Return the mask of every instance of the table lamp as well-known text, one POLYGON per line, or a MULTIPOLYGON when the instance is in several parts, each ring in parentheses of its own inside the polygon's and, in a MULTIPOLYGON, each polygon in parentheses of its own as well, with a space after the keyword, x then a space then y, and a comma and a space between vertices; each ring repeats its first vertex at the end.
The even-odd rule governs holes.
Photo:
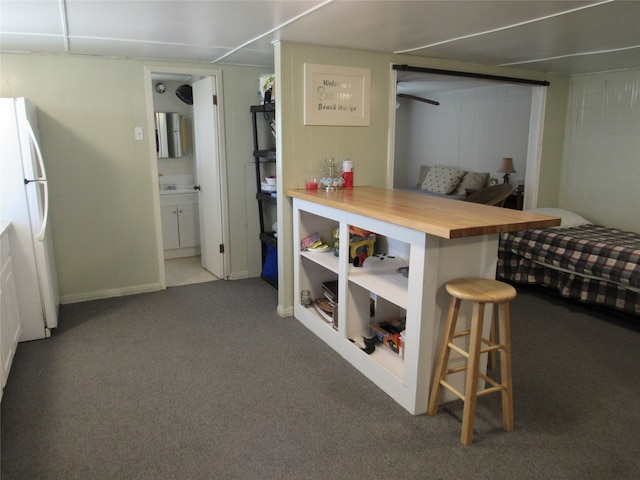
POLYGON ((509 184, 509 179, 510 173, 517 173, 513 166, 513 158, 503 158, 500 168, 496 171, 503 174, 504 172, 503 181, 505 184, 509 184))

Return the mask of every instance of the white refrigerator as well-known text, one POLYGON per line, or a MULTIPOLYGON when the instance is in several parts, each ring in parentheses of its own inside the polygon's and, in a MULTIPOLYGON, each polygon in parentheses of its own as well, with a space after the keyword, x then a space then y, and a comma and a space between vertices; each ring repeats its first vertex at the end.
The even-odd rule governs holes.
POLYGON ((22 329, 20 341, 27 341, 49 337, 53 328, 57 327, 59 300, 58 286, 49 218, 48 186, 44 160, 39 145, 37 108, 25 98, 0 98, 0 221, 10 222, 13 228, 8 232, 18 300, 18 308, 22 329))

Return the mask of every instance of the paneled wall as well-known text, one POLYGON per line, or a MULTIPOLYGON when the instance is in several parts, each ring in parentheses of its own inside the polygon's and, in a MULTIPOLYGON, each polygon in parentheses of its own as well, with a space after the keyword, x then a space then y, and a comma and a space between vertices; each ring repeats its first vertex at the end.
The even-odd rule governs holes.
POLYGON ((595 223, 633 231, 640 232, 640 148, 640 69, 621 72, 614 72, 592 75, 576 76, 571 79, 566 131, 561 174, 560 206, 576 212, 595 223))
POLYGON ((440 102, 439 107, 399 97, 396 113, 396 129, 394 187, 406 188, 415 186, 420 165, 444 165, 457 166, 467 170, 486 172, 501 179, 503 174, 496 172, 503 157, 512 157, 516 173, 510 176, 513 184, 525 178, 527 149, 531 106, 531 86, 500 85, 499 86, 428 94, 429 98, 440 102))

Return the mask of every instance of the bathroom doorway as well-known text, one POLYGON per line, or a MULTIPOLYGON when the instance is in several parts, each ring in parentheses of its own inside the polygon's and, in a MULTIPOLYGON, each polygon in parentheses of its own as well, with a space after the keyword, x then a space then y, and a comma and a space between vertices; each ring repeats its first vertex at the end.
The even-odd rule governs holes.
POLYGON ((228 239, 226 168, 224 142, 221 82, 221 72, 198 69, 187 69, 171 67, 145 67, 149 132, 149 147, 152 151, 152 173, 157 190, 154 200, 157 222, 157 246, 161 288, 180 284, 200 282, 226 278, 229 256, 228 239), (156 115, 160 104, 164 110, 178 111, 189 131, 187 135, 182 135, 186 142, 185 154, 176 158, 157 158, 156 115), (182 244, 175 246, 172 221, 180 225, 175 227, 178 240, 182 235, 182 244), (185 98, 183 85, 187 85, 192 98, 185 98), (199 264, 200 272, 193 270, 199 264))

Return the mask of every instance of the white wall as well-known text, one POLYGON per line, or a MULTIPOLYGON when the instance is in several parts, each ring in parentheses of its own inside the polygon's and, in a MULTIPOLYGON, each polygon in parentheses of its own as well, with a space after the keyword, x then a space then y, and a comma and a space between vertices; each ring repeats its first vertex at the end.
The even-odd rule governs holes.
MULTIPOLYGON (((391 68, 393 64, 409 64, 413 66, 444 69, 543 80, 547 77, 541 73, 410 56, 393 55, 282 42, 276 45, 276 88, 279 138, 278 153, 278 175, 279 191, 300 187, 315 163, 327 156, 347 157, 354 160, 354 184, 388 187, 388 168, 389 148, 392 143, 390 123, 393 112, 389 96, 391 92, 391 68), (304 103, 304 63, 348 66, 371 69, 371 125, 367 127, 306 126, 303 121, 304 103)), ((290 199, 281 196, 278 204, 279 240, 278 244, 279 272, 278 310, 281 315, 292 314, 293 302, 293 278, 292 211, 290 199)), ((555 105, 547 105, 546 115, 565 115, 564 104, 558 110, 555 105)), ((561 133, 557 138, 552 139, 544 146, 553 152, 562 141, 561 133)), ((544 168, 546 159, 544 149, 542 163, 544 168)))
POLYGON ((516 173, 511 175, 511 181, 514 185, 525 178, 527 149, 531 108, 531 86, 500 85, 466 90, 428 94, 429 98, 440 102, 439 107, 403 98, 397 99, 400 106, 396 111, 395 168, 394 187, 409 188, 416 185, 420 165, 447 165, 478 172, 488 172, 501 180, 503 174, 496 172, 503 157, 512 157, 516 173))
MULTIPOLYGON (((231 278, 260 275, 260 249, 254 179, 251 170, 252 154, 250 106, 257 101, 257 79, 266 69, 179 62, 146 62, 123 59, 74 56, 3 54, 0 58, 0 96, 28 96, 40 107, 41 135, 48 157, 52 207, 52 224, 61 293, 65 302, 160 288, 156 246, 154 211, 151 166, 148 144, 134 140, 133 126, 147 126, 144 67, 152 65, 157 72, 165 66, 202 69, 223 70, 228 192, 230 214, 231 278)), ((392 63, 503 75, 541 80, 547 77, 543 74, 432 59, 291 44, 284 48, 276 48, 277 90, 280 136, 278 174, 281 190, 298 186, 303 182, 311 165, 327 155, 351 157, 355 163, 355 183, 386 187, 389 137, 389 119, 390 67, 392 63), (303 125, 303 66, 304 62, 372 68, 372 111, 370 127, 324 127, 303 125)), ((279 310, 285 313, 292 305, 291 204, 282 194, 278 206, 280 235, 279 256, 284 261, 280 265, 279 310)), ((561 149, 563 133, 556 129, 548 133, 545 121, 542 171, 553 173, 560 160, 555 152, 561 149)), ((547 101, 546 116, 565 116, 564 103, 547 101)), ((564 97, 552 84, 549 92, 564 97)))
POLYGON ((134 126, 144 126, 146 140, 153 132, 147 131, 147 112, 144 67, 152 65, 157 72, 165 66, 223 71, 230 231, 231 278, 240 278, 260 274, 260 254, 255 187, 246 189, 245 166, 252 161, 251 121, 248 107, 257 101, 257 80, 263 69, 249 67, 221 66, 199 63, 138 61, 134 60, 77 56, 12 54, 4 53, 0 56, 0 95, 6 97, 28 96, 39 108, 40 132, 48 169, 51 204, 51 221, 62 301, 70 302, 160 289, 160 276, 156 246, 158 242, 154 205, 158 200, 153 191, 152 165, 158 160, 151 158, 147 141, 135 141, 134 126))
POLYGON ((595 223, 640 233, 640 69, 571 77, 570 89, 561 177, 560 206, 578 213, 595 223))
MULTIPOLYGON (((278 174, 279 193, 285 189, 303 186, 310 173, 317 170, 324 157, 349 158, 354 162, 354 184, 386 187, 389 134, 390 61, 387 55, 347 49, 340 49, 288 43, 276 44, 276 85, 278 137, 278 174), (336 126, 316 126, 304 125, 304 63, 367 68, 371 70, 371 125, 366 127, 336 126)), ((278 310, 281 315, 293 315, 292 200, 281 195, 278 202, 278 224, 279 230, 278 247, 279 271, 278 310)))

